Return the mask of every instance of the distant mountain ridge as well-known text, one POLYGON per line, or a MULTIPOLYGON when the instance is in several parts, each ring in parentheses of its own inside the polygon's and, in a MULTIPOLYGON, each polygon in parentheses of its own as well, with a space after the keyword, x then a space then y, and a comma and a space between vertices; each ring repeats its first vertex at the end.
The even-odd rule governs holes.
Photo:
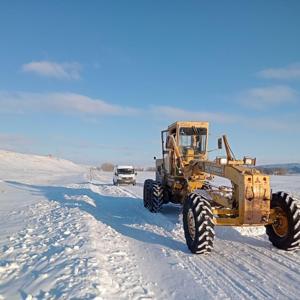
POLYGON ((274 164, 260 165, 256 167, 264 171, 270 171, 270 173, 276 173, 278 170, 283 172, 287 174, 300 174, 300 163, 284 163, 280 164, 274 164))

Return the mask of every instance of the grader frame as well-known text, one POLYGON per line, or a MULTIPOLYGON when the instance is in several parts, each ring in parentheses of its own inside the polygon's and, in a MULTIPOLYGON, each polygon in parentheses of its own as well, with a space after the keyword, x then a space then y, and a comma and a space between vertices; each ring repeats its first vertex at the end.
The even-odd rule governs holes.
POLYGON ((183 220, 187 245, 193 253, 206 253, 211 251, 215 225, 232 226, 266 226, 270 240, 276 246, 283 249, 298 249, 300 242, 300 210, 298 206, 294 209, 295 200, 285 194, 272 195, 270 185, 270 177, 254 168, 256 160, 246 157, 242 159, 236 159, 225 135, 218 142, 218 149, 224 142, 226 157, 218 157, 213 161, 208 160, 208 134, 209 126, 208 122, 176 122, 161 132, 162 154, 162 159, 156 159, 156 181, 146 180, 144 186, 144 205, 152 212, 158 212, 163 204, 168 202, 181 203, 183 207, 183 220), (232 186, 215 186, 209 182, 214 175, 228 179, 232 186), (275 199, 272 205, 272 197, 275 199), (277 204, 279 197, 281 202, 277 204), (291 225, 291 217, 294 220, 291 225))

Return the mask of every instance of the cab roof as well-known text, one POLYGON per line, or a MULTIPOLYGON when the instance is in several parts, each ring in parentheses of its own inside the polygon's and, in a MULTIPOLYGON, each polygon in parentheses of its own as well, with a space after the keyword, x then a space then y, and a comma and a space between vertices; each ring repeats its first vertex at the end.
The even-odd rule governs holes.
POLYGON ((209 122, 205 121, 177 121, 168 126, 168 130, 172 129, 176 127, 199 127, 208 128, 209 124, 209 122))

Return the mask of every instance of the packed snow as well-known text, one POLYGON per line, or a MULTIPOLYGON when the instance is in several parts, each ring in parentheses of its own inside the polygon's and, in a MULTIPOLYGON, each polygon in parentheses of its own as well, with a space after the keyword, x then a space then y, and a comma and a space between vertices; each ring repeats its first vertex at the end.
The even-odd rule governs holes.
MULTIPOLYGON (((245 228, 217 227, 214 253, 204 256, 191 254, 185 243, 181 218, 181 207, 174 205, 165 205, 161 213, 152 214, 143 207, 142 196, 144 179, 154 177, 153 173, 142 172, 138 174, 136 186, 112 186, 112 173, 99 172, 58 158, 20 154, 0 150, 0 299, 261 299, 299 299, 300 269, 300 259, 299 252, 284 252, 273 247, 264 233, 264 228, 258 227, 245 228)), ((272 176, 272 187, 274 191, 284 190, 299 198, 300 194, 300 176, 272 176)))

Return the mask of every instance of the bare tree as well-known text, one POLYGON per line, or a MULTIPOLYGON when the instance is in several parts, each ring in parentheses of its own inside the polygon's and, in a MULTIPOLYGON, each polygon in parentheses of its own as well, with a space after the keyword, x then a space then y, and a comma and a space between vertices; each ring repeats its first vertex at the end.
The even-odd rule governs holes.
POLYGON ((101 170, 105 171, 112 172, 114 168, 114 164, 106 162, 107 163, 103 163, 101 166, 101 170))

